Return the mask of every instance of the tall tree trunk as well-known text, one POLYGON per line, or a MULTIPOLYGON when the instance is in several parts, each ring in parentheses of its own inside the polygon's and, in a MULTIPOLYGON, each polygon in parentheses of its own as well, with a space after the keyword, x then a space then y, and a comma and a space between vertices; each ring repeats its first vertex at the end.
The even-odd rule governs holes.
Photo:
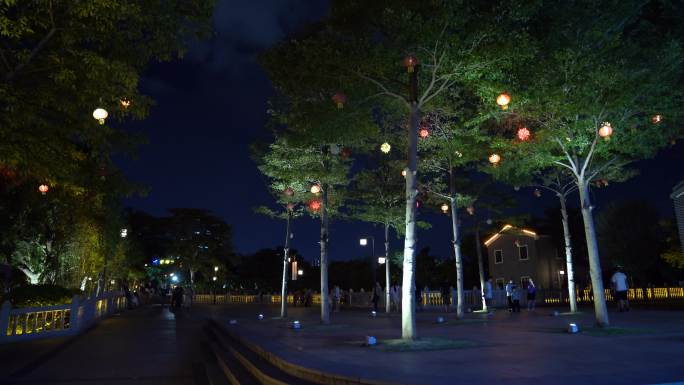
MULTIPOLYGON (((406 176, 406 184, 405 239, 403 265, 402 294, 402 339, 416 339, 417 337, 415 310, 416 310, 415 295, 415 267, 416 245, 416 204, 417 190, 416 186, 417 146, 418 127, 420 122, 420 112, 417 100, 413 96, 410 107, 408 160, 406 176)), ((411 75, 412 94, 415 95, 417 68, 411 75)))
POLYGON ((286 318, 287 316, 287 275, 289 263, 288 261, 289 255, 289 249, 291 229, 291 222, 292 216, 290 211, 288 208, 286 227, 286 236, 284 248, 283 263, 282 281, 281 290, 281 318, 286 318))
POLYGON ((389 224, 385 222, 385 234, 384 232, 385 240, 384 244, 385 246, 385 301, 386 313, 391 313, 391 307, 390 288, 391 284, 390 277, 390 271, 389 248, 389 224))
POLYGON ((190 270, 189 268, 189 272, 191 285, 194 285, 194 275, 195 271, 191 268, 190 270))
POLYGON ((478 224, 475 230, 476 252, 477 252, 478 264, 479 275, 481 295, 482 310, 487 311, 488 309, 486 302, 485 284, 485 280, 483 260, 481 244, 480 237, 480 228, 478 224))
POLYGON ((565 250, 568 286, 568 295, 571 313, 577 312, 577 304, 575 283, 574 276, 574 270, 572 254, 571 237, 569 226, 568 215, 566 205, 566 199, 564 195, 558 194, 561 206, 562 222, 564 234, 565 250))
POLYGON ((464 314, 463 305, 464 301, 463 282, 463 269, 460 240, 458 215, 457 200, 457 195, 455 189, 455 169, 452 167, 449 172, 450 188, 450 194, 451 216, 452 221, 453 243, 454 253, 455 257, 457 285, 457 318, 463 318, 464 314))
POLYGON ((320 295, 321 303, 321 322, 325 324, 330 323, 330 309, 328 305, 329 296, 328 287, 328 218, 327 214, 328 196, 328 187, 326 184, 322 184, 322 193, 321 212, 320 217, 321 221, 320 242, 320 263, 321 285, 321 291, 320 295))
POLYGON ((581 207, 583 217, 589 260, 590 274, 591 278, 596 321, 599 327, 609 327, 609 320, 602 277, 602 273, 596 235, 591 203, 589 195, 589 189, 588 182, 581 179, 578 182, 581 207))

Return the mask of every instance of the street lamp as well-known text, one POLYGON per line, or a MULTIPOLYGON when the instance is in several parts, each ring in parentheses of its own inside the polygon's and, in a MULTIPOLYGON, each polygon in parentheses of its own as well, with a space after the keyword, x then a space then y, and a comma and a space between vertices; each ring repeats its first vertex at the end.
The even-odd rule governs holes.
POLYGON ((378 257, 378 264, 385 264, 386 262, 386 258, 384 257, 378 257))
POLYGON ((214 266, 214 272, 218 272, 219 268, 218 266, 214 266))
POLYGON ((217 281, 217 277, 215 276, 213 276, 212 280, 215 281, 217 281))

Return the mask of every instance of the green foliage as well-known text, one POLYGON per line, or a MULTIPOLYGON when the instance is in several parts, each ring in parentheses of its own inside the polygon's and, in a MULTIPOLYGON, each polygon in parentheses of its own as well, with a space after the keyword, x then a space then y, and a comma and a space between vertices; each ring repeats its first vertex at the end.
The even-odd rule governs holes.
POLYGON ((40 285, 27 285, 16 288, 3 296, 0 302, 4 302, 5 300, 9 300, 14 308, 50 306, 66 304, 71 303, 73 295, 81 294, 80 290, 74 289, 70 289, 55 285, 46 284, 40 285))

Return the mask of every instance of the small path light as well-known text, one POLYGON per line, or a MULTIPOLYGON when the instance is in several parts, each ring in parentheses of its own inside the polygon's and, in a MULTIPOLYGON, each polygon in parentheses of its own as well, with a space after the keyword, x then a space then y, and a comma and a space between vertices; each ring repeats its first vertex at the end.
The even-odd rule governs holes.
POLYGON ((258 320, 262 320, 264 319, 264 315, 263 314, 259 314, 258 316, 258 320))
POLYGON ((573 323, 570 323, 568 326, 567 332, 571 334, 575 334, 579 332, 579 328, 578 328, 577 324, 573 323))
POLYGON ((300 321, 296 320, 292 322, 292 329, 301 329, 301 325, 300 321))

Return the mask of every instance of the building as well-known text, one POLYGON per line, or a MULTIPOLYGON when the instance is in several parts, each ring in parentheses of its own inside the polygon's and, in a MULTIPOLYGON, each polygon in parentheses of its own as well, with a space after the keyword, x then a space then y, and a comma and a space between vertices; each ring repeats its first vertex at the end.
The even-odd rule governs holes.
POLYGON ((522 287, 526 287, 528 279, 532 278, 538 288, 547 289, 559 289, 565 282, 565 261, 554 246, 550 237, 536 234, 533 230, 517 228, 511 225, 506 225, 497 233, 485 241, 488 252, 489 272, 497 287, 501 288, 511 279, 522 287))
POLYGON ((684 252, 684 181, 682 181, 674 187, 671 196, 674 202, 674 209, 677 222, 678 226, 678 231, 682 249, 683 254, 684 252))

